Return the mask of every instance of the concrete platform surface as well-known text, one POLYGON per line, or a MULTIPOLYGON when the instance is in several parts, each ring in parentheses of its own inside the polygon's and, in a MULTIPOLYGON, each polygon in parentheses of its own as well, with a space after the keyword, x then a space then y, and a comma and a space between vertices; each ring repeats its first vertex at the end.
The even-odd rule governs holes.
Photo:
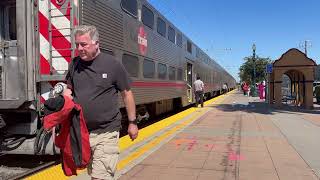
MULTIPOLYGON (((208 104, 203 108, 199 108, 193 113, 198 114, 195 120, 179 129, 156 146, 150 149, 143 155, 128 164, 117 173, 117 177, 121 180, 213 180, 317 180, 320 176, 320 157, 318 154, 320 151, 320 119, 318 110, 308 111, 303 111, 299 109, 290 107, 286 107, 282 109, 275 109, 269 106, 265 103, 257 98, 247 97, 236 91, 223 95, 218 103, 208 104)), ((86 179, 90 177, 81 175, 74 179, 86 179)), ((138 152, 142 145, 135 148, 138 152)))

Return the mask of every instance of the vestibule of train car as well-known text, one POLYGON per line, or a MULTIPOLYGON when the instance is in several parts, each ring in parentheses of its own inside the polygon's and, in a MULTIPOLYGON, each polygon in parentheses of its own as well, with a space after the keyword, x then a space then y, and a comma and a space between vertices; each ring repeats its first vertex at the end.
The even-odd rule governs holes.
MULTIPOLYGON (((23 143, 31 141, 29 144, 19 149, 20 153, 24 154, 28 153, 26 147, 33 147, 32 139, 26 139, 36 134, 37 129, 38 118, 33 102, 35 95, 35 85, 34 80, 35 74, 35 62, 34 51, 33 47, 37 44, 34 41, 35 32, 33 24, 34 18, 33 9, 37 6, 33 1, 1 0, 0 3, 0 139, 1 147, 0 151, 10 151, 10 152, 23 143)), ((29 152, 33 154, 33 150, 29 152)))
POLYGON ((17 99, 20 93, 17 89, 19 86, 18 82, 19 76, 17 54, 17 32, 16 9, 16 0, 2 0, 0 3, 0 68, 1 74, 0 79, 0 99, 17 99))
POLYGON ((193 83, 193 68, 191 63, 187 63, 187 71, 186 75, 187 87, 188 85, 187 90, 187 94, 189 103, 193 102, 193 91, 192 87, 193 83))

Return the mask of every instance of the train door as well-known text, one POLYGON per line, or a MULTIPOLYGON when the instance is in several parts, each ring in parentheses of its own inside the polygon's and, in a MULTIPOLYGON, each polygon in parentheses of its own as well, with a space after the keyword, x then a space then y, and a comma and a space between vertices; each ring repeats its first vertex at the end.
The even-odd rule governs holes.
POLYGON ((11 0, 7 0, 0 3, 0 72, 0 86, 1 90, 0 95, 0 99, 11 100, 15 100, 19 98, 20 90, 19 92, 20 87, 19 82, 19 67, 17 53, 17 35, 16 12, 16 5, 15 1, 11 0))
POLYGON ((193 77, 192 79, 193 75, 193 65, 191 63, 187 63, 187 71, 186 75, 187 85, 187 95, 189 103, 193 102, 193 77))

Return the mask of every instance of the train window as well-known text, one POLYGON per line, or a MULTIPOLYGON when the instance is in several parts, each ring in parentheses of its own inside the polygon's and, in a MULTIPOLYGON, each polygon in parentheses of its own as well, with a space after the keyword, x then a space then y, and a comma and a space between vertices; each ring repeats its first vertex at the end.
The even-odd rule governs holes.
POLYGON ((176 44, 180 47, 182 47, 182 37, 181 33, 177 33, 176 42, 176 44))
POLYGON ((161 35, 165 37, 166 35, 166 25, 165 21, 158 17, 157 22, 157 32, 161 35))
POLYGON ((17 40, 17 36, 16 21, 16 7, 13 7, 9 8, 9 34, 10 40, 17 40))
POLYGON ((124 54, 122 59, 122 63, 126 69, 130 76, 134 77, 138 77, 139 67, 139 61, 138 57, 133 56, 126 54, 124 54))
POLYGON ((183 80, 183 70, 182 69, 178 69, 177 72, 177 80, 183 80))
POLYGON ((138 8, 137 7, 137 0, 121 0, 121 6, 124 11, 131 15, 135 17, 137 17, 138 8))
POLYGON ((187 41, 187 51, 192 54, 192 43, 189 41, 187 41))
POLYGON ((143 63, 143 74, 144 78, 154 78, 155 72, 155 63, 153 61, 145 59, 143 63))
POLYGON ((200 49, 198 48, 196 48, 196 57, 198 57, 199 59, 200 55, 200 49))
POLYGON ((166 79, 167 73, 167 68, 165 64, 163 64, 159 63, 158 66, 158 78, 161 79, 166 79))
POLYGON ((171 67, 170 65, 169 70, 169 80, 175 80, 176 78, 176 68, 175 67, 171 67))
POLYGON ((148 8, 145 6, 143 6, 142 9, 142 20, 143 24, 151 28, 152 29, 153 29, 154 19, 154 15, 152 11, 148 8))
POLYGON ((175 43, 175 30, 171 27, 169 25, 168 30, 168 38, 171 42, 175 43))

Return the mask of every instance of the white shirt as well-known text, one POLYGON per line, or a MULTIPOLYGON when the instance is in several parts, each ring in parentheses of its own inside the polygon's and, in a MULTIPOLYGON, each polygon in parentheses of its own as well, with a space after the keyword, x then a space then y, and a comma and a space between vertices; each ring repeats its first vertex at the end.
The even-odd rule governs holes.
POLYGON ((203 91, 204 89, 204 83, 199 79, 200 80, 196 80, 194 83, 194 87, 195 91, 203 91))
POLYGON ((223 84, 223 89, 227 89, 227 85, 225 84, 223 84))

